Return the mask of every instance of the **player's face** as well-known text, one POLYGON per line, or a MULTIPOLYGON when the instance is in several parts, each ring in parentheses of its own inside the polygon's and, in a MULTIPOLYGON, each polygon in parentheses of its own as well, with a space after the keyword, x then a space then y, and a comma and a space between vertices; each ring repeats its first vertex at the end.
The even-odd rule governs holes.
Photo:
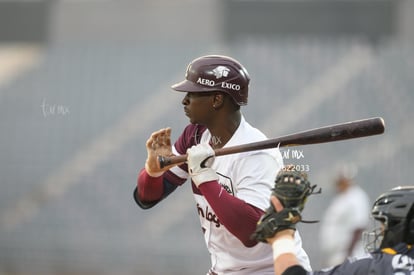
POLYGON ((212 111, 214 110, 212 106, 214 102, 213 99, 215 93, 211 92, 188 92, 184 98, 183 97, 182 103, 184 106, 184 111, 186 116, 189 117, 191 123, 195 123, 200 124, 207 125, 211 118, 212 111))

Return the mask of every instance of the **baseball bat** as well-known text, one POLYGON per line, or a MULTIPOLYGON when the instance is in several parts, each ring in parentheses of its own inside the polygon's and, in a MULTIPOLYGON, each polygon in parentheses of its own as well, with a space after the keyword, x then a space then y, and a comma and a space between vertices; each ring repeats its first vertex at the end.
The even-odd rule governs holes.
MULTIPOLYGON (((216 149, 214 150, 216 156, 220 156, 251 151, 282 147, 306 145, 324 143, 364 137, 381 134, 384 132, 385 126, 383 118, 379 117, 372 118, 369 118, 331 125, 312 129, 271 139, 234 146, 216 149)), ((184 154, 185 155, 172 156, 168 157, 162 156, 157 157, 161 168, 174 164, 178 164, 186 161, 188 155, 184 154)))

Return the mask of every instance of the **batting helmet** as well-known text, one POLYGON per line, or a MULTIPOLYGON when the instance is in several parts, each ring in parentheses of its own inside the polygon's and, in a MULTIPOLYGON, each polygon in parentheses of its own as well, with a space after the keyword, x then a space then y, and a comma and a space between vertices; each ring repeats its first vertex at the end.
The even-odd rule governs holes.
POLYGON ((384 223, 384 228, 382 240, 380 248, 392 247, 401 242, 412 244, 414 243, 414 186, 406 186, 402 187, 396 187, 378 197, 373 206, 371 213, 373 218, 384 223))
POLYGON ((197 58, 188 65, 185 76, 185 80, 172 86, 172 89, 183 92, 204 92, 221 91, 231 96, 237 105, 246 105, 248 101, 248 87, 250 78, 246 69, 236 60, 228 56, 216 55, 208 55, 197 58))

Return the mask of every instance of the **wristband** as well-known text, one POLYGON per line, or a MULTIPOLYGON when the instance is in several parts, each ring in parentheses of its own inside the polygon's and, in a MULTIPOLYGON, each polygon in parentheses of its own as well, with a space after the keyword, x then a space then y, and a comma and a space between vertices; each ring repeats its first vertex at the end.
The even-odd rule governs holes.
POLYGON ((294 240, 290 238, 283 238, 275 240, 272 245, 273 255, 273 259, 275 260, 282 254, 286 254, 288 253, 295 254, 295 247, 294 240))

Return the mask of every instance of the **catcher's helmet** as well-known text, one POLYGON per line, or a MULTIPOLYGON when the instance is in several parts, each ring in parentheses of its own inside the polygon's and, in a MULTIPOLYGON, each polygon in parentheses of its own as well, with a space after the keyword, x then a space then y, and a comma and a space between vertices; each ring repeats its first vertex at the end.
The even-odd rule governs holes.
POLYGON ((380 248, 392 247, 401 242, 412 244, 414 243, 414 186, 403 186, 394 188, 387 192, 379 196, 375 202, 371 211, 371 214, 374 219, 383 223, 384 227, 382 232, 383 236, 380 248))
POLYGON ((197 58, 188 65, 185 76, 185 80, 172 86, 173 90, 185 92, 204 92, 221 91, 231 96, 237 105, 246 105, 248 100, 248 87, 250 78, 246 69, 236 60, 228 56, 216 55, 208 55, 197 58))

